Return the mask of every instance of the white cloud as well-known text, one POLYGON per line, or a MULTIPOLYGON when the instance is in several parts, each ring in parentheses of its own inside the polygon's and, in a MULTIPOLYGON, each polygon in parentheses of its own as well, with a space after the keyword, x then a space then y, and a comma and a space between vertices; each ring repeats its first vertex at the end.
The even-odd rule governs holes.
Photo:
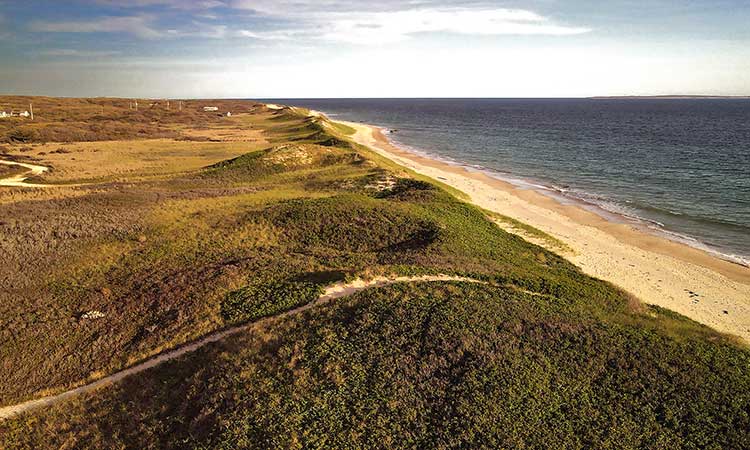
POLYGON ((193 10, 192 15, 196 20, 165 30, 156 27, 158 15, 108 16, 86 20, 57 22, 45 21, 31 22, 31 31, 79 33, 110 32, 126 33, 142 39, 199 37, 208 39, 247 38, 268 41, 328 41, 367 45, 400 42, 420 33, 440 33, 487 36, 500 35, 537 35, 558 36, 588 33, 590 28, 560 24, 547 17, 529 10, 478 6, 488 4, 457 0, 449 3, 460 6, 446 7, 446 0, 420 0, 368 2, 353 0, 205 0, 193 1, 159 0, 93 0, 103 4, 110 4, 125 7, 144 7, 157 5, 173 8, 193 10), (234 24, 222 24, 216 6, 229 6, 238 10, 231 19, 234 24), (243 18, 256 25, 251 26, 239 24, 243 18), (200 18, 210 20, 211 24, 199 23, 200 18))
POLYGON ((190 26, 179 29, 167 29, 164 36, 174 38, 184 38, 188 37, 193 38, 216 39, 223 39, 230 36, 233 32, 225 25, 208 24, 195 21, 190 26))
POLYGON ((465 1, 435 0, 381 0, 376 2, 369 0, 231 0, 229 4, 232 8, 250 10, 261 14, 286 16, 293 15, 304 15, 312 13, 331 12, 376 11, 393 11, 413 9, 418 7, 429 8, 444 6, 448 4, 456 4, 465 3, 465 1))
POLYGON ((153 6, 163 6, 177 9, 190 10, 210 9, 225 6, 225 2, 218 0, 95 0, 95 3, 103 5, 128 8, 139 8, 153 6))
POLYGON ((293 28, 268 31, 241 30, 235 35, 264 40, 289 40, 295 37, 317 39, 358 44, 381 44, 401 41, 420 33, 447 33, 469 35, 540 35, 557 36, 581 34, 591 31, 589 28, 564 26, 555 23, 548 18, 526 10, 500 9, 453 9, 410 10, 386 12, 344 13, 311 13, 306 15, 306 19, 293 28))
POLYGON ((286 29, 277 29, 269 32, 254 30, 243 34, 260 39, 286 39, 294 35, 304 37, 360 44, 377 44, 401 41, 419 33, 447 33, 469 35, 548 35, 555 36, 587 33, 592 30, 586 27, 568 26, 556 23, 549 18, 528 10, 479 6, 475 3, 460 2, 449 2, 460 6, 445 6, 446 2, 438 0, 427 0, 366 2, 333 0, 234 0, 230 5, 235 8, 249 10, 258 16, 290 22, 294 24, 286 29))
POLYGON ((191 36, 198 37, 213 39, 222 39, 228 36, 229 30, 226 25, 215 25, 195 24, 198 28, 197 31, 185 33, 191 36))
POLYGON ((35 21, 30 23, 29 27, 31 31, 38 32, 81 33, 113 33, 117 32, 130 34, 143 39, 153 39, 161 37, 163 34, 152 27, 153 19, 149 16, 139 16, 117 17, 107 16, 85 21, 52 22, 42 21, 35 21))
POLYGON ((39 54, 43 56, 64 57, 98 57, 113 56, 121 53, 117 51, 93 51, 70 49, 50 49, 39 52, 39 54))
POLYGON ((498 9, 477 10, 469 9, 436 9, 432 10, 414 10, 390 12, 329 14, 320 19, 329 23, 323 28, 327 30, 319 36, 324 39, 364 44, 375 44, 401 41, 414 34, 436 32, 470 35, 570 35, 590 32, 588 28, 563 26, 554 23, 549 19, 527 10, 498 9))
POLYGON ((238 30, 235 34, 236 36, 261 40, 274 41, 287 41, 291 40, 296 36, 304 35, 302 31, 286 30, 258 32, 244 29, 242 30, 238 30))

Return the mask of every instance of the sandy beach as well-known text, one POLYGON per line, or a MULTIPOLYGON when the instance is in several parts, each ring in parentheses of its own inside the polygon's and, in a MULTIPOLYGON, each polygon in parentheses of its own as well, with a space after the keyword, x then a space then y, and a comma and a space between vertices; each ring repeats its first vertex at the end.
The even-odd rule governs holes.
POLYGON ((482 173, 428 158, 399 148, 392 144, 378 128, 358 123, 341 122, 356 129, 354 140, 373 149, 382 155, 419 173, 438 180, 467 194, 476 205, 526 223, 564 242, 570 249, 561 253, 588 274, 608 281, 631 293, 644 302, 670 309, 719 331, 741 337, 746 343, 750 341, 750 268, 720 259, 706 252, 642 231, 633 225, 611 222, 597 214, 575 205, 563 204, 553 198, 532 190, 521 189, 511 184, 482 173))

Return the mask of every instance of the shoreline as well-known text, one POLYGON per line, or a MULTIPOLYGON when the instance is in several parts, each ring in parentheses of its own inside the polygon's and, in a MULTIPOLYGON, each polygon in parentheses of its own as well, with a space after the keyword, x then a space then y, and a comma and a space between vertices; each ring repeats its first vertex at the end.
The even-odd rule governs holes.
POLYGON ((750 257, 726 252, 689 235, 665 228, 663 224, 655 220, 606 207, 582 196, 576 196, 559 187, 540 181, 515 177, 511 174, 499 172, 489 168, 464 163, 450 158, 433 155, 408 146, 386 136, 387 128, 373 126, 391 146, 410 154, 443 163, 449 166, 461 168, 471 173, 480 173, 494 179, 507 184, 518 190, 525 191, 530 190, 552 199, 562 205, 572 205, 587 211, 592 212, 608 222, 631 226, 641 232, 700 251, 718 259, 750 269, 750 257))
POLYGON ((750 342, 750 268, 735 262, 725 260, 704 250, 641 229, 635 224, 614 222, 580 205, 564 203, 554 197, 529 189, 525 189, 481 171, 443 161, 399 147, 388 139, 380 128, 356 122, 335 121, 353 127, 357 131, 351 138, 394 162, 462 191, 478 206, 504 215, 534 227, 565 243, 572 251, 561 252, 553 249, 590 275, 610 282, 634 295, 642 301, 670 309, 722 332, 741 337, 746 342, 750 342))

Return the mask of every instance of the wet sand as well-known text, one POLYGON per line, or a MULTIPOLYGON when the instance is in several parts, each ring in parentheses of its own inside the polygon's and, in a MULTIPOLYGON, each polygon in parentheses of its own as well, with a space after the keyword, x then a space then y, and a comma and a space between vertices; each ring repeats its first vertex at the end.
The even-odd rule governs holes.
POLYGON ((645 232, 633 225, 612 222, 595 213, 576 205, 566 204, 536 191, 520 188, 482 173, 409 152, 390 143, 378 128, 358 123, 341 122, 357 130, 353 140, 371 148, 386 157, 419 173, 440 181, 466 193, 474 204, 528 224, 565 243, 570 249, 560 253, 590 275, 609 281, 634 295, 642 301, 670 309, 722 332, 741 337, 746 342, 750 342, 750 268, 720 259, 704 251, 645 232))

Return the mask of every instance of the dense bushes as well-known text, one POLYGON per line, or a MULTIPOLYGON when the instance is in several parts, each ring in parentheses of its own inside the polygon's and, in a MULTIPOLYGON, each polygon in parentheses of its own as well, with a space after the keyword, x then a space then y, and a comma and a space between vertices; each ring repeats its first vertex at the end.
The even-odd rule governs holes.
POLYGON ((29 128, 13 128, 8 131, 6 135, 5 141, 13 143, 28 143, 34 141, 38 133, 34 130, 29 128))
POLYGON ((424 248, 434 241, 438 233, 439 227, 436 223, 426 220, 408 209, 360 195, 343 195, 329 198, 310 200, 295 200, 276 205, 269 206, 264 212, 264 216, 275 226, 284 230, 285 239, 294 247, 307 248, 325 247, 332 252, 351 252, 355 253, 383 251, 407 244, 413 248, 424 248))
POLYGON ((221 305, 221 313, 224 320, 230 323, 235 323, 249 321, 277 314, 315 300, 322 292, 321 286, 307 282, 294 282, 273 280, 266 282, 260 282, 256 281, 249 285, 227 294, 221 305))
POLYGON ((540 297, 508 288, 454 282, 402 284, 362 291, 354 296, 262 326, 215 347, 73 402, 0 429, 28 448, 62 446, 92 448, 136 447, 229 449, 242 448, 589 448, 612 449, 635 448, 747 448, 750 404, 750 353, 725 343, 711 343, 699 337, 669 337, 668 328, 678 322, 694 330, 701 327, 668 317, 651 318, 630 316, 624 311, 599 319, 594 301, 587 312, 550 297, 540 297), (137 407, 139 420, 132 421, 132 407, 137 407))
POLYGON ((409 201, 413 202, 428 201, 434 200, 444 193, 439 190, 432 184, 422 181, 405 178, 399 178, 391 188, 383 190, 377 193, 376 197, 394 200, 409 201))

